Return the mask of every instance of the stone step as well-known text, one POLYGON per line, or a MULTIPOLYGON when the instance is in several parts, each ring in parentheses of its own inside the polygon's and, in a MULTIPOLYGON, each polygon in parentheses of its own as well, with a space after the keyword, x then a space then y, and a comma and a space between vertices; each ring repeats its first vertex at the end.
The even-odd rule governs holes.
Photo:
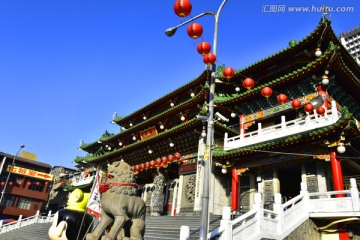
MULTIPOLYGON (((174 240, 179 239, 180 235, 180 228, 182 225, 189 226, 190 230, 190 233, 199 229, 200 223, 200 217, 198 216, 190 217, 192 216, 161 216, 157 217, 153 216, 146 217, 146 227, 144 239, 147 240, 174 240)), ((0 240, 44 240, 48 239, 48 230, 52 223, 37 223, 10 231, 6 233, 0 234, 0 240)), ((210 225, 209 229, 211 230, 219 226, 220 220, 215 223, 210 225)), ((190 239, 197 239, 199 234, 197 231, 190 239)), ((210 218, 210 222, 218 218, 218 216, 213 216, 210 218)))

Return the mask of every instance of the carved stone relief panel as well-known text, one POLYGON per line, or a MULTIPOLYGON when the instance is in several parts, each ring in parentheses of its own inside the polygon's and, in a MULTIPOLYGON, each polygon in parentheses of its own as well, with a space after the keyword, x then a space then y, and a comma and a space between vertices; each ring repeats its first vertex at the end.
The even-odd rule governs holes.
POLYGON ((182 192, 181 212, 192 212, 194 207, 195 194, 196 174, 194 173, 195 174, 184 175, 184 182, 182 192))
POLYGON ((265 181, 264 184, 264 207, 267 209, 272 209, 272 207, 274 200, 274 188, 273 181, 265 181))

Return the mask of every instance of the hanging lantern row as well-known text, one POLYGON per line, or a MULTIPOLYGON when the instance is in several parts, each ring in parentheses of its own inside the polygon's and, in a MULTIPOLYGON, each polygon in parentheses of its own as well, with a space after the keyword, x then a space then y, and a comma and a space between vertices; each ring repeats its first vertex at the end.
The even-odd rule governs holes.
POLYGON ((62 185, 65 184, 65 181, 61 181, 61 182, 54 181, 53 184, 61 183, 62 185))
MULTIPOLYGON (((211 45, 207 42, 203 41, 204 42, 200 42, 197 46, 197 52, 203 56, 203 62, 207 65, 213 65, 216 61, 216 55, 212 53, 210 53, 211 49, 211 45)), ((177 16, 181 17, 185 17, 191 14, 192 6, 189 0, 177 0, 174 5, 174 11, 177 16)), ((203 28, 201 24, 195 22, 188 25, 187 32, 190 38, 196 39, 201 37, 203 33, 203 28)), ((235 74, 234 68, 228 67, 223 70, 223 74, 225 78, 229 79, 233 77, 235 74)))
POLYGON ((174 11, 177 16, 182 17, 180 18, 186 17, 190 14, 192 10, 192 6, 189 0, 177 0, 174 5, 174 11))
MULTIPOLYGON (((269 98, 272 94, 273 90, 269 87, 264 87, 261 91, 262 96, 269 98)), ((277 101, 279 104, 283 104, 287 102, 288 101, 288 97, 284 94, 279 94, 277 97, 277 101)), ((299 109, 300 108, 302 104, 300 100, 298 99, 293 99, 291 102, 291 104, 292 108, 297 109, 299 109)), ((304 111, 308 113, 310 113, 314 111, 314 106, 310 103, 304 105, 304 111)), ((322 115, 325 113, 326 109, 323 107, 319 107, 316 109, 316 113, 320 115, 322 115)))
POLYGON ((149 162, 147 162, 133 166, 132 167, 133 171, 137 174, 140 170, 141 171, 156 167, 157 169, 162 168, 167 168, 169 163, 171 163, 175 161, 181 164, 182 162, 183 164, 183 160, 180 153, 176 153, 173 155, 169 155, 168 157, 164 156, 161 158, 157 158, 156 160, 152 160, 149 162))
MULTIPOLYGON (((32 185, 32 182, 28 181, 27 180, 26 186, 29 187, 32 185)), ((21 187, 23 185, 23 181, 19 181, 19 182, 16 183, 21 187)), ((8 183, 9 186, 13 186, 15 184, 11 181, 9 182, 8 183)), ((0 186, 1 185, 3 187, 5 186, 5 182, 1 182, 0 186)), ((38 186, 39 186, 42 184, 39 182, 34 183, 38 186)), ((46 182, 45 181, 45 185, 47 185, 50 183, 46 182)))

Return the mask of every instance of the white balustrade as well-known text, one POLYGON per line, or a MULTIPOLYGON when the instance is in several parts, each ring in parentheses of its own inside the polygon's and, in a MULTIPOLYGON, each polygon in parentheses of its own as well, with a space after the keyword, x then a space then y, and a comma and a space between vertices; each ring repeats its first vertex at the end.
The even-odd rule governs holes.
POLYGON ((351 186, 350 190, 309 193, 307 190, 306 184, 302 181, 300 194, 282 205, 281 200, 282 198, 280 193, 275 193, 274 198, 275 202, 273 206, 274 211, 263 209, 261 193, 255 193, 253 206, 252 210, 231 221, 225 221, 220 227, 209 234, 209 238, 219 236, 221 240, 239 240, 243 239, 252 240, 264 238, 275 239, 283 239, 310 217, 316 217, 360 217, 360 204, 359 191, 357 187, 355 179, 350 179, 351 186), (232 231, 232 236, 228 235, 232 231))
POLYGON ((27 218, 23 218, 23 216, 21 215, 19 216, 18 221, 13 222, 5 224, 4 225, 2 220, 0 220, 0 234, 3 233, 11 231, 18 228, 30 225, 36 223, 45 223, 52 222, 53 220, 54 215, 53 215, 50 210, 49 213, 47 216, 40 216, 40 212, 38 210, 36 214, 36 215, 27 218))
POLYGON ((254 131, 245 134, 242 132, 237 136, 229 138, 227 133, 225 133, 224 142, 224 150, 228 151, 255 144, 293 135, 312 130, 323 127, 329 126, 333 124, 339 120, 341 116, 337 110, 335 101, 332 101, 332 106, 330 110, 326 110, 323 116, 317 115, 316 110, 311 114, 307 114, 306 118, 298 118, 290 121, 286 121, 285 116, 281 116, 281 122, 280 124, 269 126, 271 127, 262 128, 261 123, 258 123, 258 129, 254 131))

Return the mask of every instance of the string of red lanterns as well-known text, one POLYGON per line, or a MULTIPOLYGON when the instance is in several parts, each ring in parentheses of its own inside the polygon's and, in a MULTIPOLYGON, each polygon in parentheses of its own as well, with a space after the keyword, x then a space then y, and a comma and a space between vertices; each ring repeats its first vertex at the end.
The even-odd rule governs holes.
MULTIPOLYGON (((269 98, 272 94, 273 90, 269 87, 264 87, 261 91, 262 96, 269 98)), ((277 101, 279 104, 283 104, 287 102, 288 101, 288 97, 284 94, 279 94, 277 97, 277 101)), ((296 98, 291 101, 291 107, 295 109, 299 109, 300 108, 302 104, 300 100, 296 98)), ((314 111, 314 106, 310 103, 308 103, 304 105, 304 111, 308 113, 310 113, 314 111)), ((326 114, 325 113, 326 109, 322 106, 321 106, 316 109, 316 113, 320 115, 326 114)))
MULTIPOLYGON (((27 188, 28 186, 29 188, 32 184, 32 182, 28 181, 26 183, 27 188)), ((16 183, 21 187, 22 186, 24 182, 22 181, 20 181, 16 183)), ((13 186, 15 184, 11 181, 9 182, 8 183, 9 186, 13 186)), ((1 182, 0 184, 3 188, 5 186, 5 182, 1 182)), ((38 186, 39 186, 42 184, 39 182, 34 183, 38 186)), ((48 184, 49 186, 49 182, 48 182, 43 183, 47 186, 48 184)), ((54 184, 56 184, 56 181, 54 181, 54 184)))
MULTIPOLYGON (((210 52, 211 50, 211 46, 208 42, 202 41, 204 42, 200 42, 197 46, 197 52, 203 56, 203 62, 207 65, 213 65, 216 61, 216 55, 210 52)), ((174 11, 176 15, 182 18, 182 17, 186 17, 190 15, 192 8, 192 6, 189 0, 177 0, 174 5, 174 11)), ((203 33, 203 28, 201 24, 195 22, 188 25, 187 32, 190 38, 196 39, 201 37, 203 33)), ((223 71, 223 76, 228 79, 234 77, 235 73, 234 69, 230 67, 226 67, 223 71)))
POLYGON ((167 168, 169 163, 171 163, 175 161, 179 164, 181 164, 183 163, 183 159, 181 158, 181 154, 177 152, 174 155, 164 156, 160 158, 160 157, 155 160, 151 160, 150 162, 146 162, 141 164, 139 164, 132 166, 131 167, 136 175, 138 172, 152 168, 158 168, 156 169, 163 168, 167 168))

